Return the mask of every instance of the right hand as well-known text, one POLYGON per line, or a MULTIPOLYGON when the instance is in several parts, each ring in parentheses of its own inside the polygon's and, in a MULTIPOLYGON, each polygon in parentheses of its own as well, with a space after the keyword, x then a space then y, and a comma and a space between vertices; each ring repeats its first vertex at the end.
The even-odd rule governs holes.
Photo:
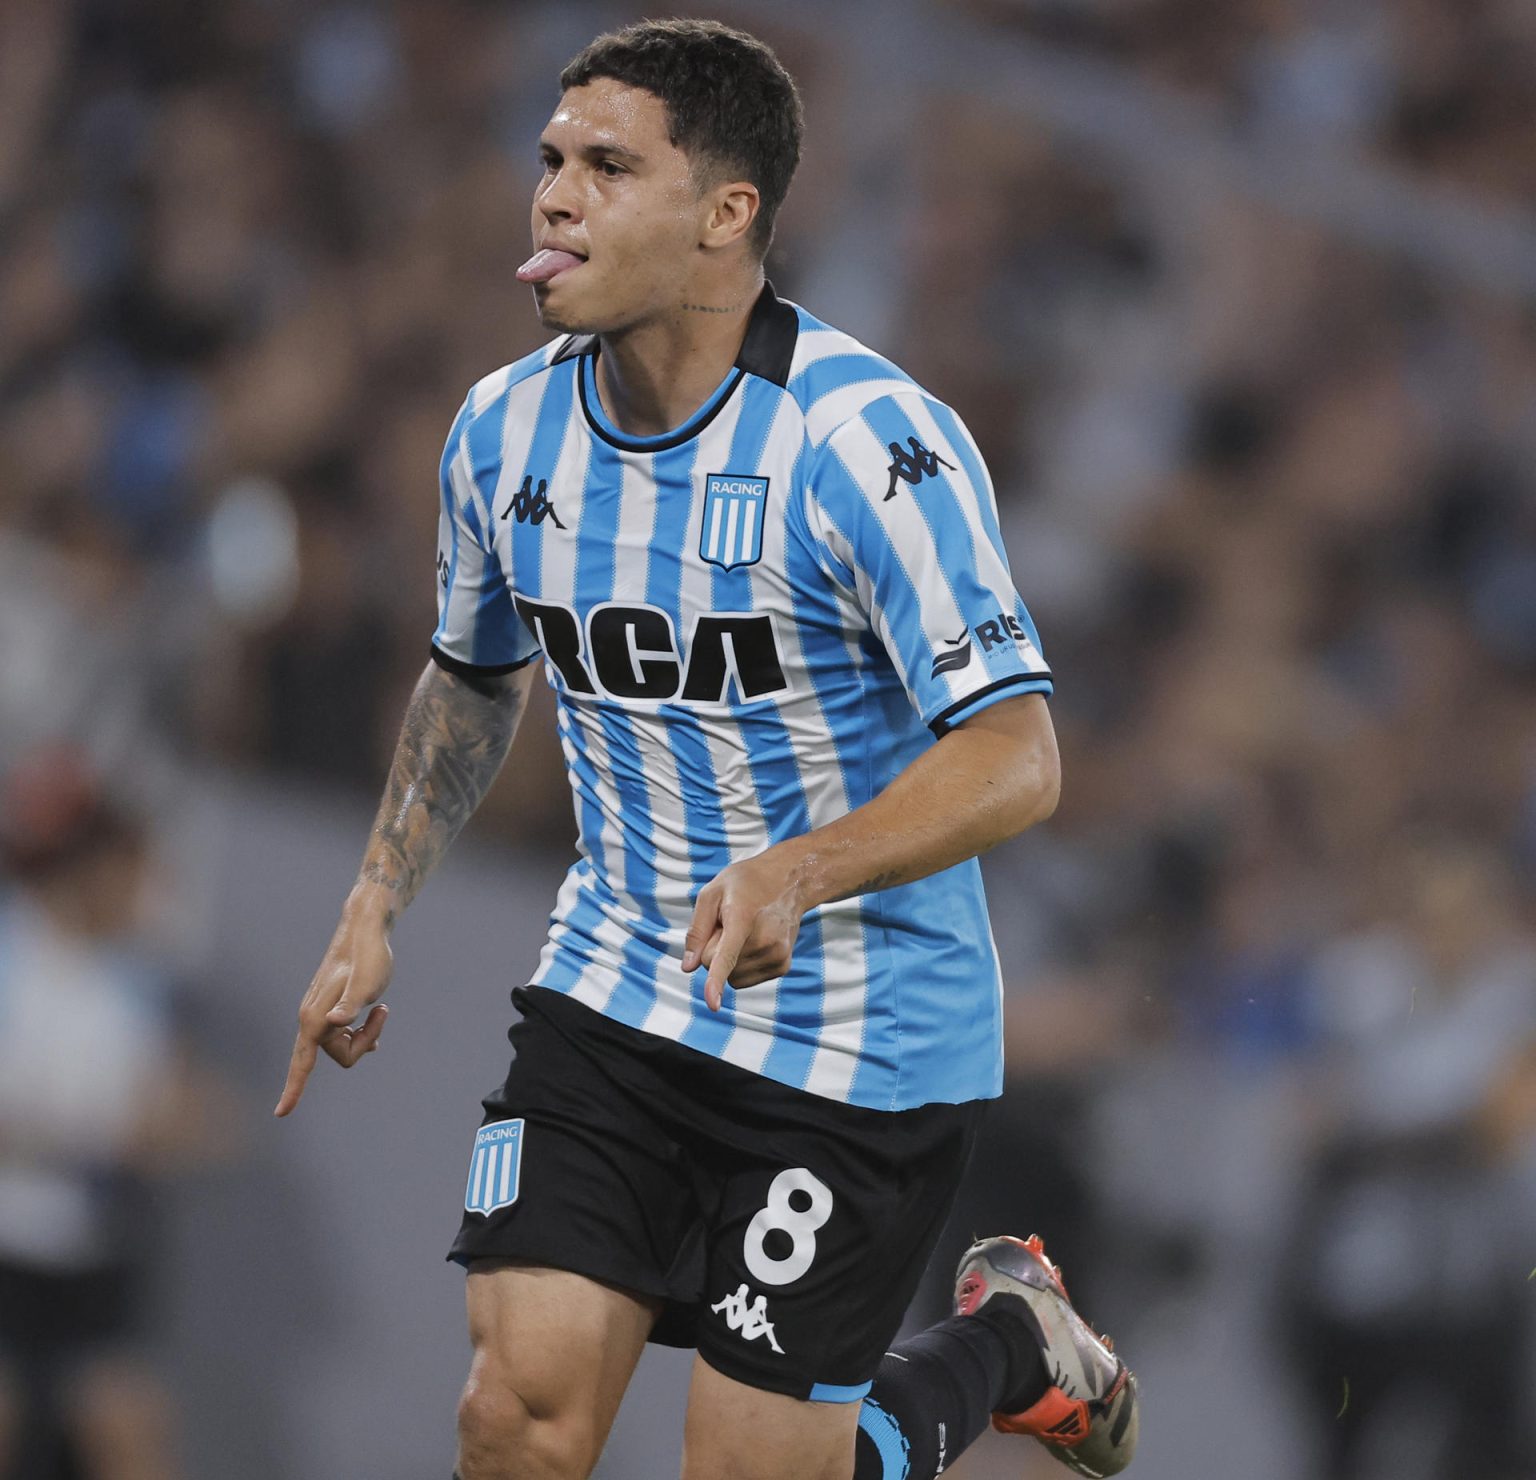
POLYGON ((347 910, 299 1007, 299 1027, 285 1085, 273 1115, 284 1117, 297 1106, 321 1049, 345 1069, 376 1049, 389 1009, 379 1000, 389 984, 393 963, 387 928, 381 919, 347 910), (351 1025, 366 1008, 368 1013, 360 1026, 351 1025))

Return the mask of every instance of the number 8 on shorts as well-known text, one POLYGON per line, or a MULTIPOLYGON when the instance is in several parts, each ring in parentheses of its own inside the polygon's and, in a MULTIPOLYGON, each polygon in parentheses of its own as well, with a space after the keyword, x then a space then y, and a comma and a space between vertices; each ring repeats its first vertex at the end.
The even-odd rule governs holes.
POLYGON ((744 1242, 744 1258, 750 1274, 762 1285, 781 1286, 794 1282, 807 1272, 816 1257, 816 1234, 832 1216, 833 1192, 806 1167, 795 1167, 780 1172, 770 1184, 766 1206, 756 1213, 747 1229, 744 1242), (766 1236, 776 1229, 788 1235, 792 1243, 788 1254, 778 1258, 768 1254, 766 1236), (792 1200, 797 1192, 809 1198, 808 1205, 797 1208, 792 1200))

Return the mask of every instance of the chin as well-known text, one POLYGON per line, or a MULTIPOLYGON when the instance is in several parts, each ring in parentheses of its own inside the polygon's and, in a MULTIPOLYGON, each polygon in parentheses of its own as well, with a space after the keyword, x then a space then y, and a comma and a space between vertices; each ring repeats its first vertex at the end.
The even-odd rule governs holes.
POLYGON ((584 332, 577 323, 573 322, 568 316, 553 308, 546 301, 540 301, 535 305, 541 326, 546 330, 558 333, 577 333, 584 332))
POLYGON ((563 284, 558 277, 550 284, 535 288, 536 310, 542 326, 556 333, 588 335, 609 335, 621 333, 645 321, 648 315, 639 304, 592 303, 593 295, 589 292, 584 300, 580 291, 573 293, 569 284, 563 284))
POLYGON ((588 334, 601 332, 601 328, 582 312, 579 305, 570 301, 568 295, 562 295, 547 285, 535 290, 536 310, 542 326, 557 333, 576 334, 588 334))

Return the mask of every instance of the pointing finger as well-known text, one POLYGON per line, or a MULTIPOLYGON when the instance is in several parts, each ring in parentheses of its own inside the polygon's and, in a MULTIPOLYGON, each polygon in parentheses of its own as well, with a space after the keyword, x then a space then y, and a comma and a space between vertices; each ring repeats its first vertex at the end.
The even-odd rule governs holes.
POLYGON ((307 1080, 313 1069, 317 1056, 317 1047, 314 1041, 301 1032, 296 1041, 285 1086, 273 1113, 278 1117, 286 1116, 295 1108, 301 1097, 307 1080))
POLYGON ((724 987, 739 957, 748 935, 748 927, 744 924, 731 922, 725 925, 714 953, 705 987, 705 999, 711 1010, 718 1011, 722 1004, 724 987))

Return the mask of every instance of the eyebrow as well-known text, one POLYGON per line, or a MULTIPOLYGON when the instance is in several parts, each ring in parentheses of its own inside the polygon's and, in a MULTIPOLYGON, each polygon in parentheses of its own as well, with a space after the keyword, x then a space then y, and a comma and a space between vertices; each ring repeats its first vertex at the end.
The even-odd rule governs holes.
MULTIPOLYGON (((599 139, 588 143, 580 147, 576 153, 590 160, 601 157, 613 157, 632 162, 641 162, 644 156, 612 140, 599 139)), ((560 155, 561 151, 547 139, 541 137, 538 147, 541 154, 560 155)))

